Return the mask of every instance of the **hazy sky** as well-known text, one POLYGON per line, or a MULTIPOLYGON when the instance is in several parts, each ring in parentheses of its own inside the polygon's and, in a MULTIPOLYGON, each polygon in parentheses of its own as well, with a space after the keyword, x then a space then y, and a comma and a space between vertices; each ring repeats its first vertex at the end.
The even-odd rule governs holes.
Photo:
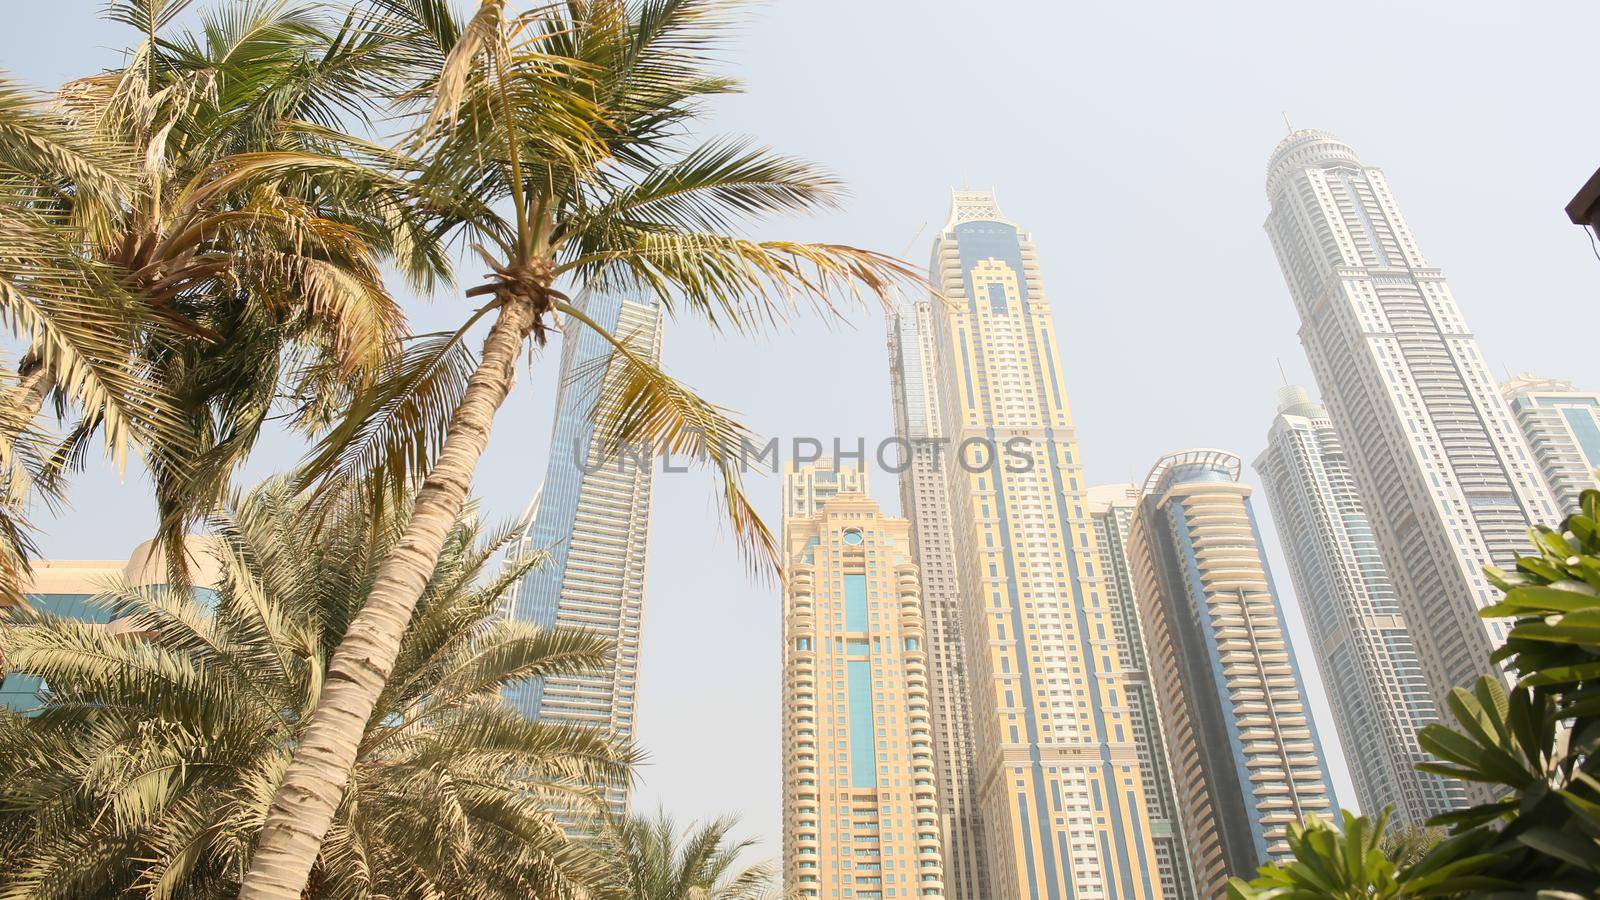
MULTIPOLYGON (((1594 335, 1600 334, 1600 263, 1583 232, 1567 223, 1561 208, 1600 162, 1600 118, 1593 113, 1597 76, 1580 40, 1600 29, 1600 8, 1589 2, 1347 2, 1343 4, 900 0, 772 0, 757 7, 731 61, 749 92, 720 105, 708 131, 742 133, 832 166, 854 189, 849 208, 835 216, 776 225, 762 234, 847 241, 925 261, 954 186, 995 189, 1005 213, 1035 235, 1090 482, 1140 480, 1159 453, 1195 445, 1225 448, 1252 460, 1263 447, 1281 364, 1292 380, 1309 380, 1293 310, 1264 231, 1263 169, 1285 123, 1328 129, 1351 143, 1367 163, 1383 167, 1429 261, 1443 268, 1494 372, 1530 370, 1600 388, 1594 335)), ((637 802, 693 817, 738 810, 775 856, 779 834, 778 589, 746 578, 717 522, 705 476, 658 477, 650 548, 639 735, 650 757, 637 802)), ((892 430, 882 316, 864 309, 847 326, 806 323, 756 343, 714 338, 692 324, 669 325, 664 354, 673 371, 768 435, 881 439, 892 430)), ((115 61, 126 34, 93 18, 99 0, 9 1, 0 68, 43 86, 115 61)), ((491 516, 516 516, 543 475, 551 417, 552 351, 506 403, 476 485, 491 516)), ((74 510, 44 523, 43 552, 58 558, 120 558, 149 532, 147 488, 100 467, 77 484, 74 510)), ((419 331, 455 321, 466 305, 448 291, 411 311, 419 331)), ((257 472, 291 465, 300 448, 282 439, 261 448, 257 472)), ((1265 530, 1290 618, 1300 619, 1274 532, 1265 530)), ((1324 706, 1318 720, 1339 783, 1345 774, 1324 706)), ((898 506, 892 477, 878 474, 874 494, 891 509, 898 506)), ((777 514, 776 478, 754 485, 770 515, 777 514)), ((1297 644, 1302 667, 1313 669, 1301 630, 1297 644)))

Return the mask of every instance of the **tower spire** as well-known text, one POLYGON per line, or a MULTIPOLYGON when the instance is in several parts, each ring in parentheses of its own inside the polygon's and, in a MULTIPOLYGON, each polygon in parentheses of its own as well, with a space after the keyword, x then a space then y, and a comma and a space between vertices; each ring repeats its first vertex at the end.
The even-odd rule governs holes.
POLYGON ((1291 135, 1294 133, 1294 129, 1286 111, 1279 111, 1286 127, 1286 132, 1291 135))

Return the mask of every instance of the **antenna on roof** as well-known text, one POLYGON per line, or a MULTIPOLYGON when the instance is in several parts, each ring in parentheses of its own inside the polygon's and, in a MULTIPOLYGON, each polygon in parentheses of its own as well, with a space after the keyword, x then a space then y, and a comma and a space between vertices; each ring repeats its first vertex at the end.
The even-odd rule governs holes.
POLYGON ((1280 111, 1288 134, 1292 135, 1294 133, 1294 129, 1286 112, 1287 111, 1280 111))
POLYGON ((1286 372, 1281 361, 1281 357, 1275 358, 1280 372, 1280 376, 1285 386, 1289 384, 1286 374, 1286 372))

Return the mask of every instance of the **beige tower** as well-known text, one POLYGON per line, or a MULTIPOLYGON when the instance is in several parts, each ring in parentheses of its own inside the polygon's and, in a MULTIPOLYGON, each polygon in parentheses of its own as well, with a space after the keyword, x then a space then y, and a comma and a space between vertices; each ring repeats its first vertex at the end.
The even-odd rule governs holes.
POLYGON ((1197 449, 1166 455, 1150 472, 1132 522, 1129 555, 1162 723, 1169 748, 1181 826, 1200 897, 1222 897, 1229 876, 1250 877, 1260 863, 1285 859, 1287 825, 1310 815, 1332 816, 1336 804, 1249 499, 1251 488, 1239 482, 1240 458, 1224 451, 1197 449))
POLYGON ((1003 215, 989 192, 956 192, 949 219, 935 243, 929 276, 943 291, 932 318, 930 377, 936 386, 939 441, 944 448, 951 541, 971 724, 973 794, 987 847, 989 899, 1145 900, 1163 896, 1124 661, 1090 514, 1052 317, 1031 238, 1003 215))
POLYGON ((785 891, 809 898, 944 897, 943 867, 932 740, 925 627, 907 520, 887 517, 867 494, 862 471, 825 462, 792 468, 785 475, 782 546, 786 564, 783 597, 784 725, 783 811, 785 891))

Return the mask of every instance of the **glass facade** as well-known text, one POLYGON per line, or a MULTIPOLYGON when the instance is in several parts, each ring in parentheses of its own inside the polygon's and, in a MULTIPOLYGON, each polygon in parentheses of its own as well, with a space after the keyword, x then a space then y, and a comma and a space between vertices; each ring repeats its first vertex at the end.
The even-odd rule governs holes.
MULTIPOLYGON (((626 388, 627 370, 618 363, 612 344, 586 325, 569 319, 565 324, 558 398, 545 479, 507 556, 511 565, 538 553, 543 558, 503 598, 503 612, 511 619, 544 628, 587 629, 615 646, 610 665, 598 672, 532 680, 508 687, 503 693, 510 705, 531 719, 600 729, 625 740, 633 738, 644 599, 647 539, 652 489, 653 448, 637 446, 614 452, 596 426, 626 388)), ((586 314, 648 362, 660 359, 661 310, 655 305, 592 292, 583 298, 586 314)), ((628 786, 620 783, 607 792, 614 814, 626 809, 628 786)))

